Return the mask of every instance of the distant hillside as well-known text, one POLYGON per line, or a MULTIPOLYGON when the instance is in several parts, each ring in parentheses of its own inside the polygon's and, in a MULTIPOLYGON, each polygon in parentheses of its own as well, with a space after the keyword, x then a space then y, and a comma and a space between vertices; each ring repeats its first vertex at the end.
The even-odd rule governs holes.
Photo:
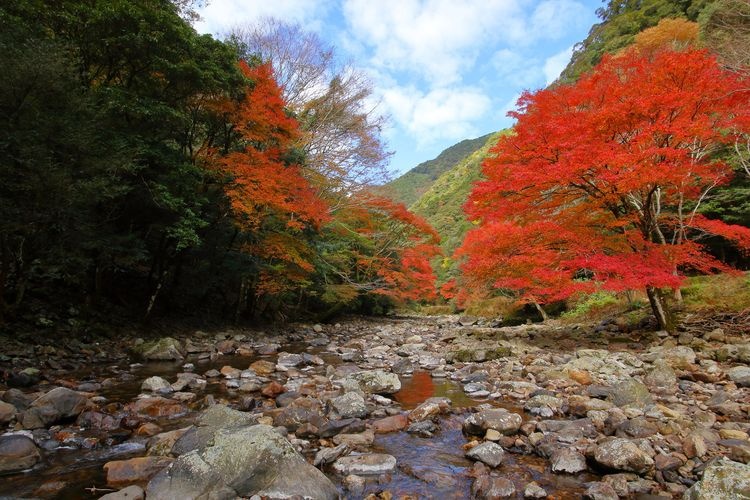
POLYGON ((471 190, 473 183, 481 177, 481 167, 491 148, 502 134, 510 132, 506 130, 487 135, 483 145, 477 150, 449 170, 443 173, 432 185, 410 208, 414 212, 422 216, 437 230, 441 237, 441 244, 446 258, 443 264, 437 271, 441 280, 447 279, 456 269, 450 257, 462 241, 471 224, 465 217, 463 207, 471 190))
POLYGON ((442 174, 453 167, 462 160, 483 146, 490 134, 478 138, 464 140, 444 150, 434 159, 421 163, 401 176, 384 186, 387 195, 396 200, 410 206, 422 196, 442 174))

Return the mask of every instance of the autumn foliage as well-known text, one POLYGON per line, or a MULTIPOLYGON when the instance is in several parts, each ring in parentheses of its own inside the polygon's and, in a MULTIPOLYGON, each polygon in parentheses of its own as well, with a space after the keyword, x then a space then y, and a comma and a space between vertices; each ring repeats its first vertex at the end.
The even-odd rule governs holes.
POLYGON ((524 94, 518 102, 516 134, 501 138, 484 166, 485 180, 476 184, 465 209, 470 218, 480 223, 468 235, 458 254, 465 258, 464 271, 468 282, 516 291, 524 301, 545 303, 597 288, 616 290, 646 289, 663 328, 671 326, 660 289, 679 287, 686 273, 724 271, 729 267, 708 253, 702 244, 709 237, 725 238, 741 248, 750 249, 750 229, 704 218, 696 210, 714 188, 729 182, 733 170, 715 155, 722 146, 733 143, 738 124, 734 110, 747 109, 750 98, 747 82, 723 70, 707 52, 696 50, 675 51, 661 50, 646 55, 631 51, 615 58, 606 58, 593 72, 575 83, 524 94))

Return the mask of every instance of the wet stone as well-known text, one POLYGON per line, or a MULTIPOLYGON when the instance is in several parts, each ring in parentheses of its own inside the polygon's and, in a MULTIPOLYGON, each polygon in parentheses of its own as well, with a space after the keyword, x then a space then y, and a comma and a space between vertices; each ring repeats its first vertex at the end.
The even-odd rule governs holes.
POLYGON ((563 448, 554 452, 550 458, 552 472, 561 473, 575 474, 587 470, 586 459, 582 454, 571 448, 563 448))
POLYGON ((512 498, 516 496, 516 491, 514 483, 505 477, 493 477, 488 475, 484 475, 477 478, 472 485, 472 493, 475 498, 491 500, 506 498, 512 498))
POLYGON ((41 460, 41 456, 35 443, 28 437, 24 435, 7 435, 5 436, 0 436, 0 473, 12 472, 24 470, 32 467, 41 460))
POLYGON ((496 468, 502 463, 505 453, 502 447, 493 442, 484 442, 470 449, 466 454, 468 458, 479 461, 491 467, 496 468))
POLYGON ((391 455, 385 454, 374 454, 352 455, 340 458, 334 463, 334 470, 338 473, 344 475, 352 474, 365 475, 378 475, 392 472, 396 467, 396 458, 391 455))

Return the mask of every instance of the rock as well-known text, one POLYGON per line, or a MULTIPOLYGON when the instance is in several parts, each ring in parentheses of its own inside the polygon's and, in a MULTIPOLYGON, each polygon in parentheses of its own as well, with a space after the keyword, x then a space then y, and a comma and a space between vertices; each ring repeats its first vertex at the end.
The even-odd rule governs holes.
POLYGON ((630 440, 622 438, 611 438, 606 440, 597 446, 594 452, 594 459, 600 465, 609 469, 633 472, 640 474, 646 473, 653 467, 654 463, 653 459, 634 442, 630 440))
POLYGON ((611 485, 603 482, 598 482, 590 485, 585 492, 583 498, 589 500, 619 500, 619 496, 611 485))
POLYGON ((686 369, 695 363, 696 355, 692 348, 685 346, 677 346, 665 350, 659 355, 667 364, 676 369, 686 369))
POLYGON ((648 405, 653 403, 652 397, 646 385, 632 378, 628 378, 613 386, 609 394, 608 400, 612 402, 615 406, 622 407, 630 407, 643 408, 648 405))
POLYGON ((573 448, 562 448, 555 451, 550 458, 552 471, 558 473, 560 472, 572 474, 578 473, 587 470, 586 460, 584 456, 573 448))
POLYGON ((323 447, 316 453, 313 463, 316 467, 324 466, 334 462, 336 459, 349 452, 349 447, 345 443, 332 448, 323 447))
POLYGON ((367 448, 373 444, 374 440, 374 432, 371 430, 367 430, 360 433, 345 433, 339 434, 333 437, 333 441, 335 445, 346 444, 352 449, 363 448, 367 448))
POLYGON ((17 411, 16 407, 11 404, 4 402, 0 401, 0 424, 6 424, 16 417, 17 411))
POLYGON ((171 452, 173 447, 177 440, 187 432, 189 428, 184 428, 158 434, 149 439, 147 443, 147 454, 150 456, 168 456, 171 452))
POLYGON ((476 479, 472 485, 471 491, 474 498, 485 500, 492 500, 506 498, 511 498, 516 496, 516 490, 512 481, 503 477, 494 477, 487 475, 482 475, 476 479))
POLYGON ((701 458, 705 456, 708 450, 704 439, 699 433, 692 433, 685 438, 682 443, 683 449, 683 453, 689 458, 697 457, 701 458))
POLYGON ((108 431, 113 431, 120 428, 121 418, 99 412, 91 411, 86 411, 81 413, 76 421, 76 425, 85 429, 92 429, 108 431))
POLYGON ((562 413, 563 400, 553 396, 545 394, 538 394, 529 399, 524 406, 524 410, 529 411, 531 414, 540 416, 545 418, 549 418, 556 414, 562 413))
POLYGON ((392 373, 388 373, 381 370, 372 370, 359 372, 350 375, 344 380, 355 382, 363 392, 367 393, 386 394, 391 394, 397 392, 401 389, 401 383, 397 375, 392 373))
POLYGON ((225 429, 217 431, 211 443, 201 450, 195 450, 180 456, 169 468, 163 470, 150 481, 146 489, 146 498, 157 498, 161 500, 181 500, 195 498, 231 498, 256 495, 274 498, 288 498, 297 495, 304 498, 331 499, 339 498, 337 489, 325 475, 306 461, 285 438, 266 425, 255 425, 246 427, 225 429))
POLYGON ((736 384, 741 387, 750 387, 750 367, 746 366, 737 366, 728 370, 727 373, 728 377, 736 384))
POLYGON ((493 429, 505 435, 512 435, 517 433, 522 423, 522 417, 515 413, 513 413, 501 408, 493 408, 480 411, 467 417, 463 424, 463 430, 466 434, 483 436, 488 429, 493 429))
POLYGON ((256 423, 256 416, 230 408, 224 405, 217 404, 211 406, 202 412, 200 416, 196 419, 196 425, 201 426, 208 426, 218 428, 223 428, 227 427, 252 425, 256 423))
POLYGON ((145 342, 133 348, 144 360, 151 361, 173 361, 178 360, 180 361, 184 359, 184 352, 182 344, 176 339, 170 337, 166 337, 155 341, 145 342))
POLYGON ((345 476, 342 482, 343 486, 353 495, 359 497, 363 495, 366 484, 365 479, 359 476, 352 474, 345 476))
POLYGON ((287 367, 295 367, 300 365, 304 363, 303 356, 299 354, 295 354, 284 352, 278 353, 277 364, 287 367))
POLYGON ((266 376, 272 374, 275 370, 275 364, 269 361, 263 360, 259 360, 252 363, 249 367, 256 373, 262 376, 266 376))
POLYGON ((107 494, 99 498, 99 500, 144 500, 145 496, 144 490, 140 486, 132 485, 118 491, 107 494))
POLYGON ((654 362, 654 367, 648 373, 644 379, 645 384, 657 393, 668 394, 674 394, 677 389, 677 378, 675 372, 669 364, 665 360, 659 359, 654 362))
POLYGON ((471 459, 480 461, 493 468, 498 467, 502 462, 505 452, 501 446, 493 442, 484 442, 470 449, 466 454, 467 457, 471 459))
POLYGON ((350 392, 330 400, 330 408, 341 418, 362 418, 366 416, 368 412, 364 399, 361 395, 355 392, 350 392))
POLYGON ((145 391, 157 392, 160 391, 167 391, 172 392, 172 389, 170 383, 162 377, 153 376, 144 380, 140 388, 145 391))
POLYGON ((323 332, 323 328, 322 325, 318 324, 314 324, 313 327, 312 326, 314 332, 319 333, 323 332))
POLYGON ((433 433, 437 431, 438 427, 436 423, 430 420, 421 421, 412 423, 407 427, 406 432, 412 434, 416 434, 422 437, 432 437, 433 433))
POLYGON ((400 414, 376 420, 372 423, 372 428, 376 434, 382 434, 399 431, 405 428, 408 424, 408 419, 406 414, 400 414))
POLYGON ((176 417, 186 414, 188 410, 186 406, 177 401, 157 396, 152 397, 140 398, 125 406, 125 410, 138 414, 151 417, 176 417))
POLYGON ((589 385, 593 383, 592 377, 589 371, 585 370, 577 369, 568 369, 568 377, 572 380, 582 385, 589 385))
POLYGON ((21 414, 19 418, 24 428, 31 429, 44 427, 60 421, 77 417, 83 411, 86 406, 88 399, 84 396, 75 391, 62 387, 58 387, 50 391, 33 401, 28 409, 21 414))
POLYGON ((484 439, 488 441, 492 441, 495 442, 500 440, 503 436, 500 432, 494 429, 488 429, 485 434, 484 439))
POLYGON ((273 381, 268 384, 261 390, 261 394, 265 396, 270 398, 274 398, 285 392, 285 388, 282 385, 275 381, 273 381))
POLYGON ((10 435, 0 436, 0 473, 15 472, 31 468, 40 461, 41 456, 38 449, 33 440, 23 435, 18 434, 16 435, 10 435))
POLYGON ((353 474, 366 475, 379 475, 391 472, 395 470, 397 461, 395 457, 387 454, 371 453, 372 454, 352 455, 340 458, 334 463, 333 467, 336 472, 343 475, 353 474))
POLYGON ((408 416, 409 422, 416 422, 426 420, 449 410, 451 403, 449 399, 440 397, 432 397, 423 402, 411 411, 408 416))
POLYGON ((547 491, 542 488, 538 483, 532 481, 531 483, 527 484, 524 490, 524 498, 546 498, 548 495, 547 491))
POLYGON ((750 498, 750 466, 732 461, 723 457, 719 457, 709 463, 705 469, 702 479, 685 492, 683 500, 705 500, 750 498))
POLYGON ((107 462, 104 466, 107 479, 107 485, 115 487, 120 487, 136 483, 142 483, 144 484, 156 474, 170 464, 174 459, 161 456, 148 456, 146 457, 138 457, 125 460, 113 461, 107 462))

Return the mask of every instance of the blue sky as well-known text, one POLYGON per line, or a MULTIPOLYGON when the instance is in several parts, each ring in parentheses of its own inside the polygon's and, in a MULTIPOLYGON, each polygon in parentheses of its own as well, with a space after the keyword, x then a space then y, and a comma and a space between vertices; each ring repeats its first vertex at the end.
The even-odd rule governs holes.
POLYGON ((200 11, 203 19, 195 25, 197 30, 218 35, 227 32, 230 28, 268 16, 299 23, 333 45, 339 57, 352 60, 357 67, 368 73, 373 83, 380 112, 390 116, 390 126, 384 133, 390 149, 395 152, 389 168, 397 175, 438 154, 447 147, 463 139, 475 137, 510 126, 512 122, 506 115, 524 89, 539 89, 555 80, 568 61, 574 44, 584 39, 593 23, 598 22, 594 11, 602 5, 602 0, 212 0, 200 11))

